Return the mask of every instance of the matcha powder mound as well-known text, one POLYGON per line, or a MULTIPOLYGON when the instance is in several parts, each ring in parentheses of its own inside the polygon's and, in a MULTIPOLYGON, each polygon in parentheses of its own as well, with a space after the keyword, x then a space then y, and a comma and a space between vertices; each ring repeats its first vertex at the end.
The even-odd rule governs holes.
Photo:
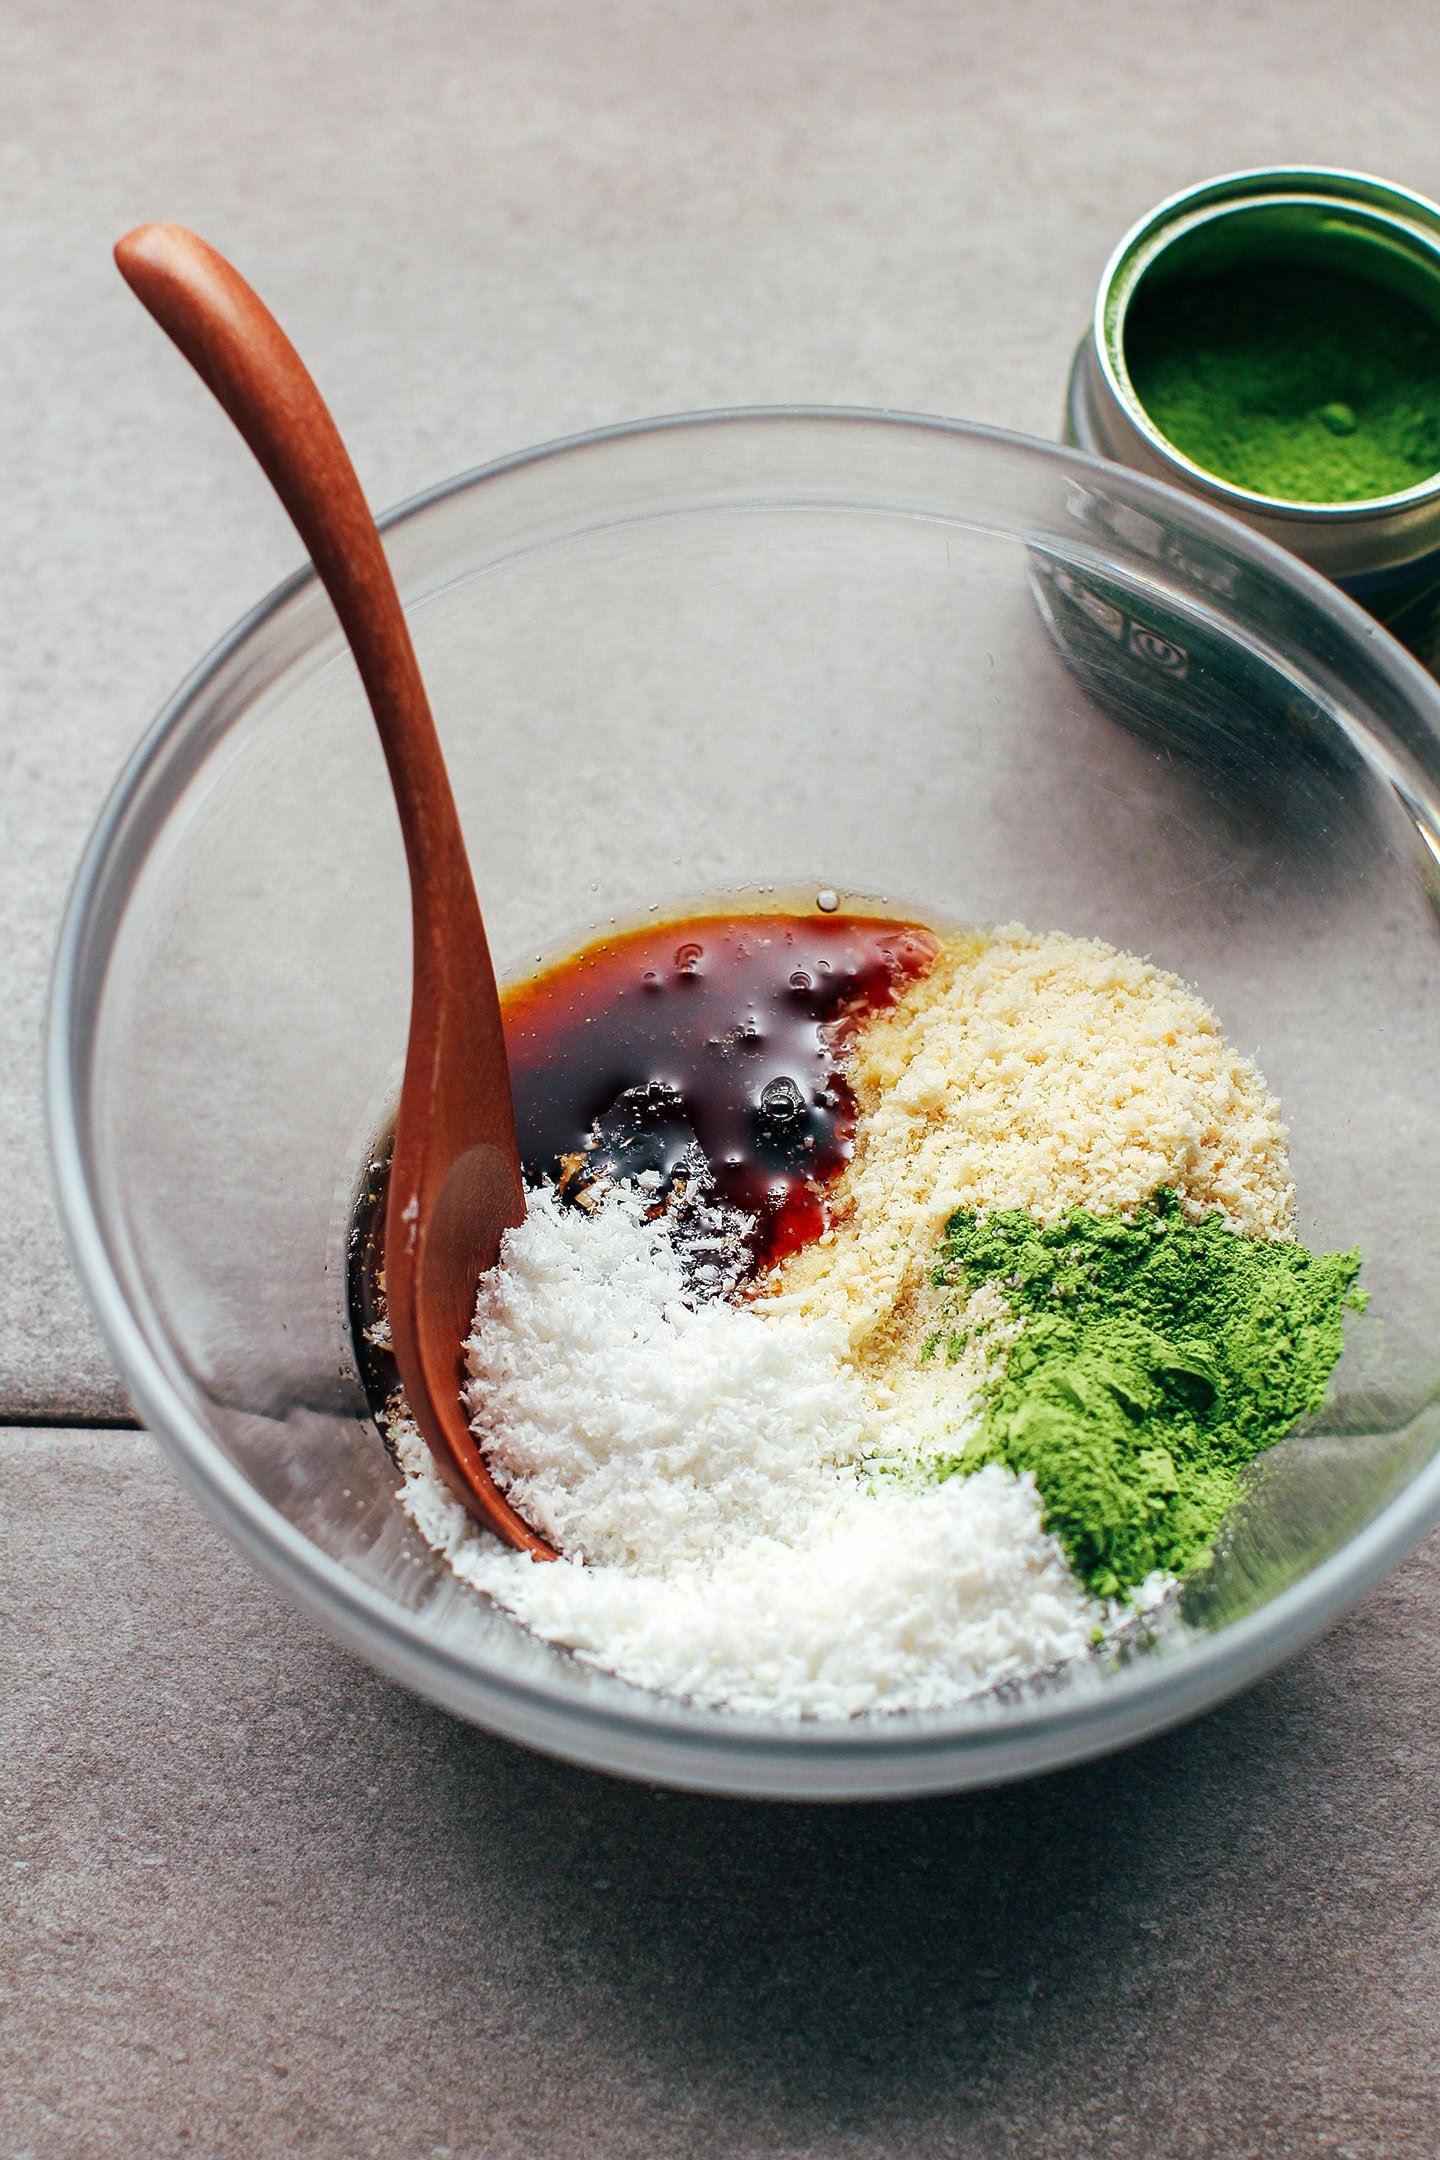
MULTIPOLYGON (((1034 1476, 1051 1529, 1090 1591, 1105 1598, 1131 1591, 1156 1570, 1184 1577, 1204 1561, 1222 1519, 1235 1500, 1242 1468, 1320 1403, 1342 1348, 1342 1312, 1362 1306, 1359 1251, 1315 1255, 1296 1242, 1237 1235, 1217 1212, 1189 1219, 1174 1194, 1166 1190, 1130 1219, 1075 1210, 1046 1227, 1024 1210, 956 1214, 949 1220, 932 1281, 942 1303, 960 1307, 982 1285, 994 1285, 1023 1325, 1003 1368, 982 1395, 979 1426, 960 1454, 942 1460, 942 1476, 993 1463, 1034 1476)), ((926 1359, 958 1360, 966 1338, 941 1326, 923 1345, 926 1359)))

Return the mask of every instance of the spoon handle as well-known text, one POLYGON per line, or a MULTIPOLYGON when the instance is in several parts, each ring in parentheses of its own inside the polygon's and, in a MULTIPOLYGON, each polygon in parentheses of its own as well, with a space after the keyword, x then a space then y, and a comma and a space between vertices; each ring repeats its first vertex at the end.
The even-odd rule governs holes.
POLYGON ((127 283, 201 377, 236 426, 274 487, 331 598, 369 698, 391 775, 412 876, 417 934, 439 931, 428 902, 441 871, 471 883, 463 836, 405 616, 381 541, 344 442, 311 376, 275 318, 230 264, 195 233, 175 224, 158 223, 139 227, 116 244, 115 260, 127 283))
POLYGON ((496 1262, 504 1229, 524 1220, 525 1202, 498 991, 460 823, 404 613, 377 529, 336 425, 296 351, 260 299, 223 257, 183 226, 151 223, 130 233, 115 246, 116 264, 133 291, 208 386, 256 457, 292 520, 332 600, 368 696, 389 769, 409 867, 414 931, 411 1018, 386 1212, 387 1303, 397 1363, 411 1410, 441 1469, 464 1504, 512 1545, 548 1558, 551 1550, 499 1493, 460 1404, 461 1349, 473 1315, 477 1281, 496 1262))

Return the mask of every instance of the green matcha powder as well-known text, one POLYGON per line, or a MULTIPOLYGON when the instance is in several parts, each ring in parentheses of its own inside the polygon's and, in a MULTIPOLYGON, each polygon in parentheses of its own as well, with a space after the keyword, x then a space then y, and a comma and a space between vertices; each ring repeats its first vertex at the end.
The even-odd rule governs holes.
MULTIPOLYGON (((979 1428, 962 1452, 941 1464, 943 1476, 995 1462, 1035 1478, 1049 1527, 1091 1592, 1106 1597, 1131 1591, 1156 1569, 1184 1576, 1204 1562, 1247 1464, 1320 1403, 1342 1348, 1342 1313, 1362 1306, 1359 1251, 1315 1255, 1300 1244, 1239 1236, 1215 1212, 1192 1221, 1172 1193, 1163 1192, 1133 1219, 1077 1211, 1045 1228, 1025 1212, 957 1213, 948 1224, 932 1283, 960 1303, 983 1284, 995 1284, 1023 1326, 1001 1373, 985 1391, 979 1428)), ((964 1339, 941 1330, 925 1346, 926 1357, 958 1356, 964 1339)))
POLYGON ((1160 432, 1195 465, 1235 485, 1272 498, 1309 503, 1343 503, 1382 497, 1412 488, 1440 472, 1440 325, 1415 302, 1368 279, 1302 267, 1274 266, 1140 287, 1125 333, 1125 360, 1136 394, 1160 432))

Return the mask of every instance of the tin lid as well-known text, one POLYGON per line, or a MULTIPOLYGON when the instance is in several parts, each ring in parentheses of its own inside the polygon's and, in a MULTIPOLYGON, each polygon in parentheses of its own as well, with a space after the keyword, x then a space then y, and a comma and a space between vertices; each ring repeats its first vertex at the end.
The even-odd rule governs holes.
POLYGON ((1440 323, 1440 207, 1418 194, 1367 175, 1323 167, 1266 167, 1225 175, 1166 199, 1125 235, 1114 252, 1100 281, 1091 333, 1077 359, 1070 404, 1070 429, 1078 445, 1173 482, 1228 510, 1331 576, 1352 579, 1394 570, 1440 550, 1440 472, 1409 490, 1369 500, 1331 504, 1290 501, 1254 492, 1209 473, 1169 442, 1150 419, 1131 382, 1125 354, 1126 315, 1138 289, 1153 271, 1216 270, 1263 257, 1325 263, 1391 286, 1421 300, 1440 323))

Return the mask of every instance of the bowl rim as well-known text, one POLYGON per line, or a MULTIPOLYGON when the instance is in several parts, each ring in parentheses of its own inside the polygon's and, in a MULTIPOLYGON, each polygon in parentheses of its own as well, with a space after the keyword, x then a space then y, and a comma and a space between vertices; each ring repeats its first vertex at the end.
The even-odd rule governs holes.
MULTIPOLYGON (((857 1723, 761 1720, 685 1706, 683 1724, 644 1706, 578 1698, 540 1677, 518 1678, 460 1651, 319 1548, 255 1489, 174 1390, 131 1310, 108 1251, 84 1166, 78 1073, 84 952, 95 900, 129 812, 203 691, 238 651, 318 576, 308 560, 281 580, 212 646, 172 692, 124 762, 87 837, 62 914, 53 965, 44 1043, 44 1085, 54 1193, 71 1260, 136 1411, 209 1511, 257 1565, 344 1643, 421 1695, 489 1730, 579 1764, 674 1787, 745 1797, 864 1800, 987 1786, 1084 1760, 1173 1726, 1239 1691, 1317 1636, 1391 1567, 1440 1515, 1440 1453, 1420 1468, 1357 1534, 1259 1608, 1163 1660, 1136 1659, 1095 1687, 1079 1686, 1007 1706, 1003 1716, 947 1724, 957 1713, 896 1716, 857 1723)), ((1440 685, 1348 596, 1292 554, 1211 505, 1154 478, 1081 451, 998 427, 876 407, 766 405, 676 413, 581 431, 485 462, 408 497, 376 519, 389 535, 454 497, 531 466, 639 438, 732 427, 837 426, 985 442, 1078 476, 1110 481, 1214 534, 1216 540, 1297 590, 1350 638, 1360 637, 1440 745, 1440 685)))

